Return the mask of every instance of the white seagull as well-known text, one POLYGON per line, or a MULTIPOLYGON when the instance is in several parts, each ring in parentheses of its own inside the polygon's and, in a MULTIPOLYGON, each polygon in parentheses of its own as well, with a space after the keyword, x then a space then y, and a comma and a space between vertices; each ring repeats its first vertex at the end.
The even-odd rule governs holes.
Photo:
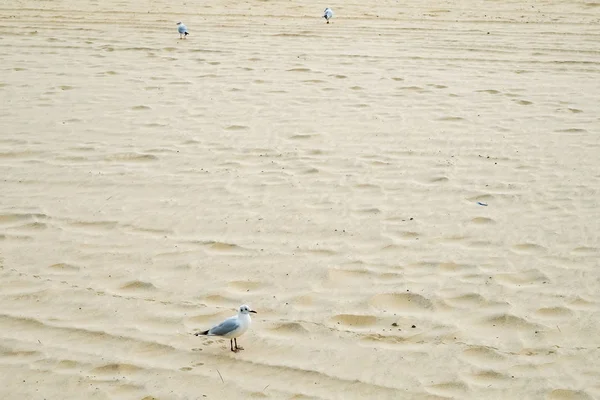
POLYGON ((210 336, 219 336, 231 339, 230 342, 231 351, 236 352, 243 349, 242 347, 238 347, 236 339, 245 333, 248 329, 251 323, 251 319, 249 313, 256 313, 256 311, 252 310, 246 305, 239 306, 238 314, 227 319, 208 330, 196 333, 195 336, 205 335, 210 336))
POLYGON ((180 34, 180 40, 182 37, 184 38, 189 34, 187 30, 187 27, 181 22, 179 22, 177 23, 178 27, 178 31, 180 34))
POLYGON ((323 19, 324 18, 325 18, 327 22, 327 24, 329 24, 329 20, 333 17, 333 12, 330 8, 326 8, 324 11, 323 19))

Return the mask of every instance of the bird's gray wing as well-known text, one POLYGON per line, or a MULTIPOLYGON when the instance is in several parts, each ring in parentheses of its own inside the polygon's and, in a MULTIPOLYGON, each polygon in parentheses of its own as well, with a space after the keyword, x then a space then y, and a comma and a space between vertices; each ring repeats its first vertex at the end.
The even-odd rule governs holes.
POLYGON ((225 335, 239 328, 240 326, 239 320, 235 317, 231 317, 218 325, 210 329, 208 333, 209 335, 213 335, 220 336, 225 335))

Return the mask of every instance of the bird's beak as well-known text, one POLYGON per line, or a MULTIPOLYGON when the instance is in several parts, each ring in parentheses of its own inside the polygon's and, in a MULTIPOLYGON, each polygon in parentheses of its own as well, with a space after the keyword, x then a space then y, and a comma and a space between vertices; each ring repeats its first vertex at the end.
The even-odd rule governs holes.
POLYGON ((251 313, 255 313, 256 315, 257 312, 253 310, 248 311, 251 313))

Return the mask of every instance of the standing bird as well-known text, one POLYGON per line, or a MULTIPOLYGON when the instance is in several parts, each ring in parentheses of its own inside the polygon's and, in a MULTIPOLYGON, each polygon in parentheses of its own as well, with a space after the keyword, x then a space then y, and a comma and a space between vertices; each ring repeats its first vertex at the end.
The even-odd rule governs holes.
POLYGON ((256 313, 256 311, 252 310, 246 305, 239 306, 238 314, 229 318, 208 330, 196 333, 195 336, 205 335, 210 336, 219 336, 231 339, 230 340, 230 347, 232 352, 236 352, 244 348, 237 346, 237 338, 244 334, 248 329, 251 323, 251 319, 249 313, 256 313))
POLYGON ((178 31, 180 34, 180 39, 183 38, 184 38, 189 34, 187 30, 187 27, 181 22, 179 22, 177 23, 178 27, 178 31))
POLYGON ((333 12, 330 8, 326 8, 324 11, 323 19, 324 18, 325 18, 327 22, 327 24, 329 24, 329 20, 333 17, 333 12))

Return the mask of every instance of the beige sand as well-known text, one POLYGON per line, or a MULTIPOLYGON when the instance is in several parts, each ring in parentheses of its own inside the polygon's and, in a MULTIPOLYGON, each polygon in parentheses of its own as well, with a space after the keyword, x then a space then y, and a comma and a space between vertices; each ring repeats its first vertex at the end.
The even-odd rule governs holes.
POLYGON ((375 7, 365 2, 244 1, 65 1, 4 0, 0 6, 1 107, 0 166, 0 399, 300 399, 600 399, 600 207, 600 99, 600 3, 572 2, 402 2, 386 1, 375 7), (230 314, 243 302, 260 311, 250 331, 239 340, 245 351, 231 354, 228 341, 192 336, 230 314), (180 42, 175 23, 182 20, 192 35, 180 42), (319 15, 327 5, 337 13, 329 26, 319 15))

